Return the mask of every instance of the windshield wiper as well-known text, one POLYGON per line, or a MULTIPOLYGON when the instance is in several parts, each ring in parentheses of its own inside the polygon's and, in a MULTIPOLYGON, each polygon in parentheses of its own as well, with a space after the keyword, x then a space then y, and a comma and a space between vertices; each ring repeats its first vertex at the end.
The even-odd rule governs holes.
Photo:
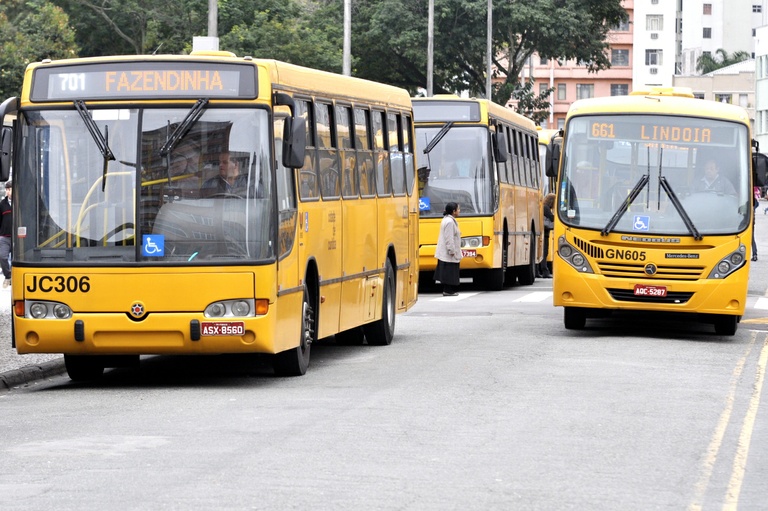
POLYGON ((160 155, 163 157, 167 156, 176 145, 189 131, 194 123, 201 117, 208 102, 208 98, 200 98, 190 110, 182 121, 182 122, 178 124, 173 132, 168 138, 166 142, 160 149, 160 155))
POLYGON ((428 154, 442 139, 446 134, 452 127, 454 123, 453 121, 448 121, 441 129, 429 143, 424 150, 424 154, 428 154))
MULTIPOLYGON (((663 148, 660 149, 659 170, 659 184, 664 190, 689 231, 696 241, 700 241, 702 237, 685 210, 682 204, 669 183, 666 178, 662 173, 662 162, 663 148)), ((659 195, 659 204, 660 202, 660 193, 659 195)))
POLYGON ((74 105, 93 139, 97 145, 103 157, 102 191, 105 190, 107 171, 108 173, 108 161, 116 159, 109 146, 108 139, 108 126, 105 124, 105 135, 102 134, 86 107, 83 100, 75 100, 74 105))
POLYGON ((625 200, 623 200, 618 210, 614 214, 606 226, 602 229, 601 234, 603 236, 607 236, 617 224, 633 202, 641 192, 644 187, 649 183, 649 173, 642 175, 625 200))

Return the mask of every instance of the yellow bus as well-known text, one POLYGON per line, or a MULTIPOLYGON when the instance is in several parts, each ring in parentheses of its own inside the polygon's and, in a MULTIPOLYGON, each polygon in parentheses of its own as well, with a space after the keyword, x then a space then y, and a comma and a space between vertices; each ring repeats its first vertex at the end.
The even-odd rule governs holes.
POLYGON ((582 329, 588 317, 598 317, 610 311, 629 310, 689 313, 689 318, 713 324, 716 333, 733 336, 745 308, 751 247, 753 209, 750 120, 745 109, 732 105, 695 99, 688 88, 653 88, 626 96, 588 99, 575 102, 567 114, 559 175, 554 235, 557 251, 554 267, 554 305, 564 307, 564 321, 566 329, 582 329), (709 173, 712 167, 719 167, 719 178, 709 173))
POLYGON ((487 289, 498 290, 519 280, 520 284, 529 285, 535 281, 535 264, 541 260, 542 249, 541 238, 542 231, 541 210, 542 197, 536 126, 531 120, 497 104, 481 99, 464 99, 450 95, 440 95, 428 98, 413 98, 413 104, 420 198, 419 255, 422 284, 429 285, 436 267, 435 250, 445 203, 454 202, 460 206, 461 214, 458 221, 462 237, 462 259, 460 269, 462 277, 471 277, 487 289))
MULTIPOLYGON (((141 354, 194 354, 261 353, 271 355, 276 375, 302 375, 307 370, 312 342, 334 335, 339 343, 385 345, 393 340, 396 314, 409 309, 418 297, 418 213, 410 95, 402 89, 273 61, 239 57, 227 52, 196 52, 188 56, 101 57, 33 63, 26 70, 21 97, 4 101, 0 115, 15 114, 13 164, 14 172, 13 337, 18 353, 62 353, 72 380, 98 378, 107 367, 138 363, 141 354)), ((7 174, 10 160, 4 152, 1 171, 7 174)))

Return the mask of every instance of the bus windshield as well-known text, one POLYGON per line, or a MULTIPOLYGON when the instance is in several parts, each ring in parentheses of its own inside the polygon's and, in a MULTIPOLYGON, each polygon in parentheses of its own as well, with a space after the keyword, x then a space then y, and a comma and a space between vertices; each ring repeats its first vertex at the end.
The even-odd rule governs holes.
POLYGON ((485 215, 492 214, 494 210, 493 194, 494 180, 489 163, 489 146, 488 129, 484 127, 465 127, 448 124, 441 126, 416 128, 416 154, 419 162, 420 214, 421 218, 442 217, 446 202, 456 202, 461 208, 462 216, 485 215))
POLYGON ((737 233, 747 228, 751 212, 752 196, 749 184, 750 155, 742 149, 749 146, 747 127, 736 123, 690 117, 670 116, 624 115, 618 116, 597 115, 573 117, 567 127, 558 209, 559 218, 567 225, 600 230, 604 235, 610 232, 699 237, 706 235, 737 233))
POLYGON ((102 109, 81 106, 77 109, 27 110, 19 117, 23 141, 17 173, 27 173, 24 190, 19 190, 19 247, 14 247, 17 262, 113 264, 123 262, 190 264, 228 262, 250 262, 273 258, 274 229, 271 223, 271 137, 267 111, 263 109, 200 109, 190 116, 190 107, 102 109))

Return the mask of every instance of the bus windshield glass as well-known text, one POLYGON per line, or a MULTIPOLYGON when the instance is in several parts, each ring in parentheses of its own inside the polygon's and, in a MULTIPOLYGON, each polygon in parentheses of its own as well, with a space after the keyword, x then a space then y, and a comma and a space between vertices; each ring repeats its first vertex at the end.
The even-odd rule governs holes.
POLYGON ((604 234, 615 232, 645 235, 695 236, 738 233, 747 228, 752 206, 750 183, 750 154, 742 149, 749 146, 747 127, 737 123, 683 116, 612 115, 588 116, 572 117, 567 127, 558 207, 559 218, 567 225, 599 230, 604 234))
POLYGON ((421 218, 442 217, 446 202, 455 202, 460 206, 462 216, 487 215, 494 212, 493 192, 495 183, 489 164, 489 146, 488 129, 484 127, 466 127, 448 124, 431 127, 416 127, 416 154, 419 162, 420 214, 421 218))
POLYGON ((220 262, 250 262, 273 259, 275 229, 271 222, 271 137, 267 111, 263 109, 228 109, 204 108, 191 117, 189 105, 175 108, 75 109, 25 111, 19 120, 23 140, 17 173, 26 173, 24 190, 19 190, 15 197, 19 202, 19 247, 14 247, 17 261, 60 264, 83 262, 108 265, 141 261, 147 264, 214 264, 220 262), (114 159, 105 157, 105 144, 114 159))

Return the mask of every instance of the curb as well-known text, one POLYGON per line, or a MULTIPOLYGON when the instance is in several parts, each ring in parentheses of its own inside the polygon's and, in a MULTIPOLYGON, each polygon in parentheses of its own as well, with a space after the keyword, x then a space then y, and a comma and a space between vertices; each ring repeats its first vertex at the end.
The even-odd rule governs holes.
POLYGON ((53 360, 36 365, 32 365, 0 374, 0 390, 4 389, 9 390, 18 386, 65 373, 66 370, 63 359, 59 360, 53 360))

